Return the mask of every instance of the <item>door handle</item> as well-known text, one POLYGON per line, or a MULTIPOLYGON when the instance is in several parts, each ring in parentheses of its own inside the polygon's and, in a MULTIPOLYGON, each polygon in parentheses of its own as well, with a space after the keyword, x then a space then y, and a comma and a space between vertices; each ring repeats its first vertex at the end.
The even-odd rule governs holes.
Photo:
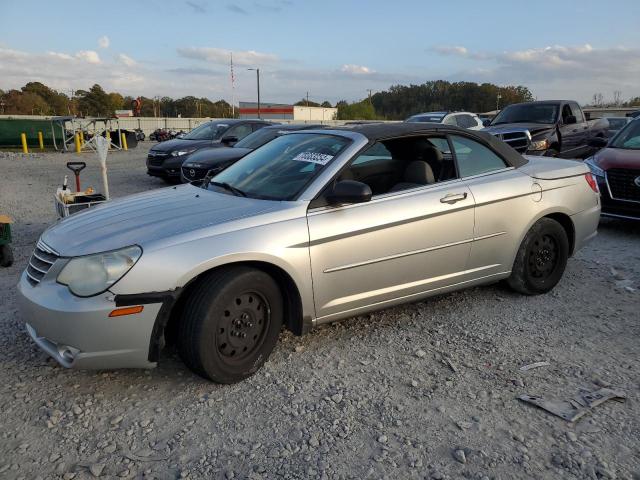
POLYGON ((466 193, 448 194, 446 195, 440 199, 440 202, 443 203, 452 204, 462 200, 465 200, 467 197, 467 193, 465 192, 466 193))

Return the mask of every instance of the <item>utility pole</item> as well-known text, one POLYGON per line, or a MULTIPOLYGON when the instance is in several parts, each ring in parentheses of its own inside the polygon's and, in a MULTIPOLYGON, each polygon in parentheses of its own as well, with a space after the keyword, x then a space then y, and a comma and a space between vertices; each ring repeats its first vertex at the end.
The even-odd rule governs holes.
POLYGON ((258 118, 261 118, 261 114, 260 93, 260 69, 258 68, 248 68, 247 70, 253 71, 254 70, 256 71, 257 81, 257 102, 258 118))
POLYGON ((372 94, 372 89, 367 89, 368 93, 368 96, 370 104, 372 103, 372 98, 371 100, 372 94))
POLYGON ((502 97, 500 93, 501 92, 498 92, 496 102, 496 113, 499 109, 499 102, 502 97))

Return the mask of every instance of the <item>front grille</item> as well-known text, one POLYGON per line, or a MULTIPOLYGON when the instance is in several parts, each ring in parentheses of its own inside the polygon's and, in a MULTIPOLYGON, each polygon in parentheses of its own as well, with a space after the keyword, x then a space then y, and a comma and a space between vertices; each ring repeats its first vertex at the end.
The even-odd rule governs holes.
POLYGON ((519 131, 517 132, 511 132, 499 133, 493 134, 498 138, 506 143, 520 153, 525 153, 529 146, 530 142, 530 138, 527 131, 519 131))
POLYGON ((182 170, 183 175, 186 179, 193 180, 198 180, 204 178, 206 175, 208 170, 188 167, 183 167, 182 170))
POLYGON ((606 178, 612 199, 629 201, 640 202, 640 169, 628 169, 614 168, 606 171, 606 178))
POLYGON ((165 159, 169 157, 169 154, 162 152, 154 152, 150 151, 147 158, 148 160, 148 164, 152 166, 162 166, 165 159))
POLYGON ((60 257, 57 253, 42 242, 38 241, 37 245, 30 258, 26 271, 28 281, 34 286, 40 283, 40 282, 55 262, 60 257))

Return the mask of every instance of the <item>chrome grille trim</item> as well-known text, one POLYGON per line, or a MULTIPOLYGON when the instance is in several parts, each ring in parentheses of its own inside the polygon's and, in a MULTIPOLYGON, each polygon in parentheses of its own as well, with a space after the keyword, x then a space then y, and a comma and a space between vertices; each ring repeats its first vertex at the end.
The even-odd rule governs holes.
POLYGON ((520 153, 525 153, 528 149, 530 145, 531 141, 531 133, 527 130, 516 130, 512 131, 505 131, 493 133, 491 134, 509 145, 520 153))
POLYGON ((35 286, 41 282, 41 281, 48 272, 60 255, 53 249, 40 240, 39 240, 26 268, 25 273, 27 276, 30 283, 35 286))
POLYGON ((635 203, 640 203, 640 188, 635 186, 634 181, 636 177, 640 176, 640 170, 624 168, 611 168, 605 172, 605 180, 611 199, 614 200, 635 203))

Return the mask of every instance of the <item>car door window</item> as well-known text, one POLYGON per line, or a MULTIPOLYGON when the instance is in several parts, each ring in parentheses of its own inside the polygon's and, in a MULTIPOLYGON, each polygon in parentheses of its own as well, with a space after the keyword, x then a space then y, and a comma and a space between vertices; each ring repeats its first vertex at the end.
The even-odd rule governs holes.
POLYGON ((506 168, 506 164, 503 159, 487 147, 478 142, 462 136, 452 135, 451 138, 458 166, 460 177, 468 177, 506 168))
POLYGON ((562 114, 562 120, 563 124, 567 124, 567 118, 573 115, 573 113, 569 104, 565 104, 563 107, 562 114))
POLYGON ((457 178, 455 166, 446 137, 426 136, 415 136, 393 139, 377 142, 357 156, 339 175, 338 180, 355 180, 368 184, 375 196, 418 187, 457 178))
POLYGON ((261 123, 255 123, 251 125, 252 131, 254 132, 268 125, 261 123))
POLYGON ((225 137, 236 137, 239 141, 248 135, 248 134, 252 133, 252 129, 250 124, 243 124, 232 127, 225 135, 225 137))
POLYGON ((582 112, 581 108, 574 102, 572 102, 571 107, 573 115, 576 117, 576 121, 577 123, 581 123, 585 121, 582 112))
POLYGON ((451 116, 447 116, 442 123, 446 125, 457 125, 456 116, 457 115, 449 115, 451 116))

